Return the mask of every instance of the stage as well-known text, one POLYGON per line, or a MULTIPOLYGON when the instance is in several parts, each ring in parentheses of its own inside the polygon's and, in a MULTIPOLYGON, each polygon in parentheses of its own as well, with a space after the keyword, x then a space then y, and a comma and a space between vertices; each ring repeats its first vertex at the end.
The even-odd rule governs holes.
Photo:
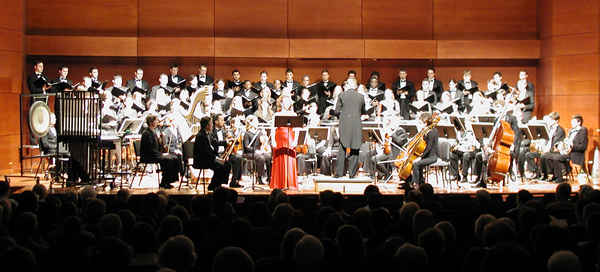
MULTIPOLYGON (((393 179, 387 182, 383 181, 375 181, 362 173, 352 179, 345 177, 335 178, 328 176, 318 175, 298 176, 298 188, 286 190, 288 195, 302 195, 313 196, 324 190, 330 190, 343 193, 345 195, 362 195, 365 187, 372 184, 377 186, 383 195, 404 195, 404 190, 398 188, 398 181, 393 179)), ((123 188, 128 188, 133 195, 140 195, 163 190, 172 195, 200 195, 205 194, 204 185, 201 181, 198 185, 184 183, 179 191, 179 182, 173 183, 174 189, 159 189, 157 173, 149 173, 140 180, 140 176, 136 176, 132 184, 128 182, 123 184, 123 188)), ((503 186, 496 184, 489 184, 486 190, 491 194, 509 195, 517 193, 520 189, 525 189, 534 194, 551 194, 555 192, 556 183, 553 183, 530 179, 517 180, 519 181, 510 181, 503 186)), ((474 195, 480 188, 473 184, 466 182, 458 183, 454 181, 443 182, 440 175, 436 178, 432 172, 426 181, 433 186, 436 194, 441 195, 474 195)), ((268 185, 252 185, 251 177, 244 175, 240 183, 243 187, 234 189, 241 195, 269 195, 271 191, 268 185)), ((14 193, 19 193, 25 190, 30 190, 37 182, 32 174, 27 177, 8 176, 4 178, 9 180, 14 193)), ((50 180, 39 174, 39 182, 49 188, 49 193, 62 193, 80 189, 82 186, 67 187, 55 183, 50 189, 50 180)), ((95 187, 99 194, 115 194, 120 188, 120 179, 118 176, 113 190, 109 186, 105 186, 104 182, 98 183, 95 187)), ((581 184, 586 184, 585 178, 580 181, 570 181, 574 193, 578 191, 581 184)), ((591 179, 589 184, 600 190, 599 180, 591 179)), ((208 181, 211 173, 207 173, 204 178, 208 181)), ((473 181, 474 176, 468 178, 473 181)), ((131 177, 125 179, 131 180, 131 177)))

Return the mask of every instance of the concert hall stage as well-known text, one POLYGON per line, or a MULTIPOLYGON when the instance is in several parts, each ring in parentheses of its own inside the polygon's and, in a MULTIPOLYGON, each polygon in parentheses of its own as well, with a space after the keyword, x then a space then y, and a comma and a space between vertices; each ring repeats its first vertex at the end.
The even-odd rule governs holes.
MULTIPOLYGON (((287 195, 305 196, 315 196, 321 191, 328 189, 348 195, 362 195, 364 188, 372 183, 378 186, 382 195, 404 195, 404 190, 398 188, 398 181, 382 182, 375 182, 367 176, 359 176, 353 179, 345 177, 340 178, 318 175, 310 175, 298 177, 299 186, 298 190, 286 190, 287 195)), ((489 193, 507 196, 516 193, 522 189, 528 189, 531 193, 541 195, 554 193, 557 184, 527 179, 523 181, 509 183, 505 186, 489 185, 487 189, 489 193)), ((429 183, 433 185, 436 195, 474 195, 480 188, 465 182, 458 184, 454 181, 445 185, 440 178, 437 182, 434 175, 429 175, 429 183)), ((159 191, 157 174, 149 174, 143 178, 140 185, 138 176, 130 189, 132 194, 137 195, 159 191)), ((257 196, 264 196, 269 195, 271 191, 267 185, 256 185, 252 187, 250 177, 244 176, 240 183, 244 187, 235 189, 240 195, 257 196)), ((184 184, 179 191, 179 183, 173 183, 174 188, 166 190, 170 195, 204 195, 204 189, 202 183, 197 186, 184 184)), ((15 194, 32 188, 36 182, 34 178, 14 177, 9 178, 15 194)), ((68 187, 64 188, 59 184, 54 184, 49 193, 60 193, 70 191, 81 187, 68 187)), ((101 183, 97 188, 98 194, 116 194, 119 188, 119 181, 114 189, 104 188, 101 183)), ((580 182, 570 181, 574 192, 579 190, 580 182)), ((41 177, 39 182, 49 187, 50 181, 41 177)), ((593 187, 599 189, 598 180, 590 180, 593 187)), ((124 184, 123 188, 130 188, 124 184)))

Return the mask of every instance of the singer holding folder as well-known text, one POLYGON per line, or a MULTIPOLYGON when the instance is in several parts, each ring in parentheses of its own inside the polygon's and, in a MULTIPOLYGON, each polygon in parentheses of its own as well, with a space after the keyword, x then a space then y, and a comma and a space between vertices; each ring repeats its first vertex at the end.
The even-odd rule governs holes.
MULTIPOLYGON (((297 144, 297 138, 292 127, 278 126, 275 130, 274 137, 271 138, 271 143, 273 147, 273 155, 270 187, 273 189, 277 188, 282 189, 297 189, 297 172, 296 153, 294 149, 297 144)), ((281 110, 274 115, 275 117, 280 116, 296 116, 293 110, 293 106, 292 99, 288 96, 281 96, 281 110)))

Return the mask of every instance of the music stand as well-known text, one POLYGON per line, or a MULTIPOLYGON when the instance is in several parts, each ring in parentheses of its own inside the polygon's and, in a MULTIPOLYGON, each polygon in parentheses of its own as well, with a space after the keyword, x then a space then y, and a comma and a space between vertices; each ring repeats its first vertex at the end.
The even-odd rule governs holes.
POLYGON ((362 141, 365 142, 378 142, 379 144, 379 140, 377 139, 382 139, 381 133, 379 128, 369 127, 367 128, 362 128, 362 141))
POLYGON ((549 140, 549 132, 545 124, 540 123, 538 124, 528 124, 528 127, 530 131, 532 138, 530 139, 535 140, 542 139, 549 140))
POLYGON ((274 125, 276 127, 303 127, 303 116, 285 116, 281 115, 279 116, 275 116, 274 125))
POLYGON ((473 131, 475 136, 477 140, 482 141, 483 138, 489 138, 490 135, 494 125, 492 123, 488 123, 474 122, 472 125, 473 131))
POLYGON ((450 116, 450 123, 453 124, 456 129, 460 131, 465 131, 466 128, 464 124, 465 119, 458 116, 450 116))
POLYGON ((308 131, 310 136, 314 139, 316 143, 320 142, 322 140, 327 140, 329 135, 330 129, 329 127, 310 127, 308 131))
POLYGON ((452 125, 439 125, 435 128, 437 128, 439 132, 439 137, 450 139, 456 139, 457 137, 457 132, 456 128, 452 125))
POLYGON ((418 133, 418 129, 416 123, 417 122, 410 120, 412 121, 404 121, 399 124, 400 127, 402 128, 407 132, 409 137, 413 137, 414 136, 418 133))
POLYGON ((525 135, 525 139, 533 140, 532 139, 533 137, 531 132, 527 126, 525 125, 519 125, 519 128, 522 135, 525 135))
POLYGON ((139 132, 142 126, 143 122, 144 121, 140 118, 136 118, 138 119, 126 119, 122 124, 118 132, 119 135, 123 135, 127 130, 131 131, 128 133, 133 134, 139 134, 139 132))
POLYGON ((479 115, 481 116, 477 116, 477 118, 479 122, 488 123, 495 123, 496 117, 497 116, 491 115, 479 115))

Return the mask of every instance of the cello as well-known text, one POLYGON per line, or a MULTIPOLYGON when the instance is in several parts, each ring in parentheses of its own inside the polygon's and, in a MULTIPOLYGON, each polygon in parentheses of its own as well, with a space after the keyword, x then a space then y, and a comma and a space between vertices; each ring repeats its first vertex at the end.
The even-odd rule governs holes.
POLYGON ((432 116, 432 120, 431 124, 424 128, 420 131, 407 143, 405 148, 400 153, 396 158, 394 164, 397 168, 399 178, 402 180, 406 180, 412 173, 413 161, 417 158, 421 156, 425 150, 427 145, 424 137, 437 125, 440 120, 440 116, 436 113, 432 116))
MULTIPOLYGON (((490 179, 495 182, 499 182, 503 180, 506 175, 509 171, 511 157, 510 153, 510 149, 514 139, 515 133, 508 122, 504 120, 508 109, 505 109, 496 121, 490 135, 490 144, 491 154, 488 154, 487 167, 483 174, 488 176, 483 178, 483 181, 490 179)), ((484 147, 484 152, 486 152, 484 147)))

